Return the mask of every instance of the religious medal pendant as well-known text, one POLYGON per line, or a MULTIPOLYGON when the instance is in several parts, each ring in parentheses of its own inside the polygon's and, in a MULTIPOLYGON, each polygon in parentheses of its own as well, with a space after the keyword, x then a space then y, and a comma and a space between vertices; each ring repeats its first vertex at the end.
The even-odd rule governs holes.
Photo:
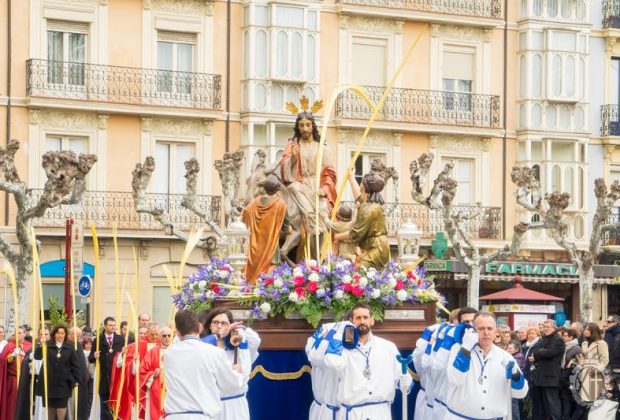
POLYGON ((58 358, 56 359, 60 359, 61 358, 61 354, 62 353, 58 352, 56 357, 58 358))
POLYGON ((113 351, 113 350, 111 347, 108 352, 111 354, 113 351))
POLYGON ((483 377, 481 374, 478 379, 478 382, 481 386, 483 383, 483 377))
POLYGON ((363 376, 367 379, 370 379, 371 377, 371 371, 369 367, 366 367, 363 372, 363 376))

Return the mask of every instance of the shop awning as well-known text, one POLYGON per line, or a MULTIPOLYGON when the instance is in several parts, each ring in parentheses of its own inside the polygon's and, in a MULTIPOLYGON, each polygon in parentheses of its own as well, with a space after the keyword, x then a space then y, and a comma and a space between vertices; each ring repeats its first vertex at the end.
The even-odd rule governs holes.
MULTIPOLYGON (((530 275, 522 277, 523 282, 544 283, 563 283, 578 284, 579 280, 579 277, 548 276, 533 276, 530 275)), ((492 274, 481 274, 481 281, 495 281, 514 282, 514 275, 492 274)), ((614 277, 597 277, 593 280, 595 284, 601 284, 612 285, 616 284, 614 277)), ((469 277, 467 273, 455 273, 454 276, 455 280, 462 280, 467 281, 469 277)))
POLYGON ((522 280, 521 276, 514 276, 514 284, 512 288, 507 289, 482 296, 478 299, 488 301, 563 301, 564 299, 551 295, 526 288, 521 284, 522 280))

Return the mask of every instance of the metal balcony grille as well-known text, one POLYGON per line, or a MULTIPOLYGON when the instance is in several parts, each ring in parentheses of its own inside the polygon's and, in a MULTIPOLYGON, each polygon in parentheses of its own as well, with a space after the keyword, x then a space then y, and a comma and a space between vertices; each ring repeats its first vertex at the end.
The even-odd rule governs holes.
POLYGON ((82 63, 66 62, 31 59, 27 61, 27 95, 31 96, 105 102, 124 104, 149 105, 219 110, 221 106, 221 75, 113 66, 82 63))
MULTIPOLYGON (((386 99, 378 120, 384 121, 432 124, 495 128, 500 126, 500 103, 499 96, 453 92, 394 88, 386 99)), ((368 119, 372 113, 364 100, 352 92, 346 91, 337 96, 336 113, 337 118, 362 119, 368 119)), ((386 87, 366 86, 367 94, 374 103, 378 103, 386 87)))
MULTIPOLYGON (((161 231, 162 225, 147 214, 140 214, 136 212, 131 192, 101 191, 86 191, 80 203, 73 205, 63 205, 47 210, 44 216, 35 220, 34 225, 39 228, 64 227, 66 219, 73 218, 89 226, 92 221, 98 229, 111 229, 115 221, 119 230, 148 230, 161 231)), ((147 194, 150 204, 165 211, 169 215, 171 222, 181 230, 188 230, 196 226, 204 226, 200 219, 181 205, 184 195, 180 194, 147 194)), ((220 218, 221 200, 219 196, 198 195, 197 204, 212 220, 219 224, 220 218)), ((43 194, 41 189, 30 189, 29 198, 34 203, 43 194)))
POLYGON ((603 28, 620 28, 620 0, 604 0, 603 5, 603 20, 602 24, 603 28))
POLYGON ((601 105, 601 136, 616 136, 620 135, 620 120, 619 105, 613 104, 601 105))
POLYGON ((495 18, 500 18, 502 15, 502 8, 500 0, 394 0, 337 0, 337 3, 355 5, 403 9, 417 11, 430 12, 446 14, 495 18))

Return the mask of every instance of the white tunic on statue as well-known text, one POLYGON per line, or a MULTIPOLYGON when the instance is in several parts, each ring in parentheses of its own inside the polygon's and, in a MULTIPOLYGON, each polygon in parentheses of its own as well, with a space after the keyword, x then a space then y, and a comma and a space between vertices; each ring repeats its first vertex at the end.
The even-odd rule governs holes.
POLYGON ((511 398, 524 398, 528 390, 528 386, 521 372, 519 381, 510 380, 506 379, 506 367, 510 362, 514 362, 514 366, 519 369, 513 357, 508 353, 494 345, 486 356, 477 344, 472 351, 470 357, 464 356, 462 352, 458 351, 452 354, 448 365, 447 376, 449 383, 446 401, 447 406, 445 420, 461 420, 465 418, 473 420, 481 420, 502 418, 508 416, 508 411, 511 406, 511 398))
POLYGON ((220 399, 223 389, 241 388, 243 381, 242 375, 234 370, 224 351, 214 346, 201 342, 197 336, 187 337, 182 341, 169 348, 164 356, 164 368, 167 391, 164 404, 164 409, 167 414, 167 420, 213 419, 220 413, 222 406, 220 399))
POLYGON ((392 342, 370 334, 368 341, 364 346, 360 344, 353 350, 344 349, 340 355, 327 352, 325 359, 326 368, 336 371, 340 380, 338 398, 342 405, 337 418, 347 420, 391 420, 391 405, 394 399, 397 381, 401 374, 401 364, 397 361, 398 349, 392 342), (363 373, 367 365, 370 370, 370 378, 366 378, 363 373))
MULTIPOLYGON (((258 334, 253 330, 247 327, 243 329, 239 329, 242 341, 238 351, 238 362, 242 367, 242 373, 243 381, 241 386, 223 388, 221 397, 222 407, 222 411, 215 417, 219 420, 250 420, 249 408, 246 396, 248 389, 249 376, 251 372, 253 363, 258 357, 258 350, 261 340, 258 334)), ((235 350, 228 348, 225 352, 231 366, 234 362, 234 358, 235 350)))
POLYGON ((325 358, 330 338, 337 335, 341 337, 345 325, 354 325, 349 322, 342 322, 340 323, 329 323, 322 326, 313 336, 308 339, 306 346, 306 352, 309 361, 312 367, 311 379, 314 399, 309 412, 309 420, 333 420, 338 417, 341 407, 338 399, 339 381, 337 372, 328 368, 325 364, 325 358))

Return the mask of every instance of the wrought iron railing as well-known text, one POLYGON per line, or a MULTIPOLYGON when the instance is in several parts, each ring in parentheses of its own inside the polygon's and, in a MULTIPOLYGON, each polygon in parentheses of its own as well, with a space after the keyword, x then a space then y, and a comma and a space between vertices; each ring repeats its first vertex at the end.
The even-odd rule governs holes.
MULTIPOLYGON (((500 103, 499 96, 441 91, 395 88, 390 91, 378 119, 384 121, 480 127, 490 127, 494 128, 500 126, 500 103)), ((337 118, 362 119, 368 119, 371 114, 370 109, 365 101, 353 92, 345 91, 338 96, 336 106, 336 114, 337 118)), ((385 87, 365 86, 366 93, 372 101, 377 104, 385 91, 385 87)))
POLYGON ((615 136, 620 135, 620 112, 619 105, 615 104, 607 104, 601 106, 601 136, 615 136))
POLYGON ((33 96, 95 101, 114 103, 212 109, 216 110, 221 108, 221 75, 124 67, 82 63, 29 59, 27 63, 27 96, 33 96))
POLYGON ((378 7, 405 9, 409 10, 469 16, 500 18, 502 14, 502 8, 500 0, 337 0, 337 3, 378 7))
POLYGON ((603 28, 620 28, 620 0, 604 0, 603 3, 603 23, 602 21, 603 28))
MULTIPOLYGON (((443 211, 439 210, 431 210, 425 206, 413 203, 399 203, 391 202, 384 205, 384 211, 386 218, 388 233, 389 237, 396 238, 398 231, 403 224, 409 220, 413 221, 423 233, 423 238, 429 239, 434 237, 437 232, 445 231, 444 226, 443 211)), ((465 222, 466 230, 472 239, 501 239, 502 220, 501 207, 481 207, 460 205, 458 206, 453 206, 453 210, 460 212, 465 216, 476 216, 465 222)), ((353 203, 349 202, 348 205, 353 207, 353 203)))
MULTIPOLYGON (((615 229, 610 229, 603 232, 602 239, 602 245, 606 246, 613 245, 620 246, 620 227, 615 229)), ((620 208, 614 208, 610 217, 606 220, 606 224, 614 224, 620 222, 620 208)))
MULTIPOLYGON (((34 223, 35 227, 65 227, 65 219, 72 218, 87 224, 94 223, 98 229, 110 229, 116 221, 119 230, 148 230, 161 231, 162 225, 150 215, 136 212, 131 192, 103 191, 86 191, 78 204, 72 205, 63 205, 47 210, 43 217, 36 219, 34 223)), ((147 194, 149 204, 166 212, 171 222, 178 228, 182 230, 188 230, 194 226, 204 226, 199 217, 185 208, 181 205, 184 195, 178 194, 147 194)), ((198 195, 197 204, 204 213, 210 216, 210 220, 220 224, 221 197, 217 196, 198 195)), ((31 189, 28 198, 34 202, 43 194, 41 189, 31 189)))

